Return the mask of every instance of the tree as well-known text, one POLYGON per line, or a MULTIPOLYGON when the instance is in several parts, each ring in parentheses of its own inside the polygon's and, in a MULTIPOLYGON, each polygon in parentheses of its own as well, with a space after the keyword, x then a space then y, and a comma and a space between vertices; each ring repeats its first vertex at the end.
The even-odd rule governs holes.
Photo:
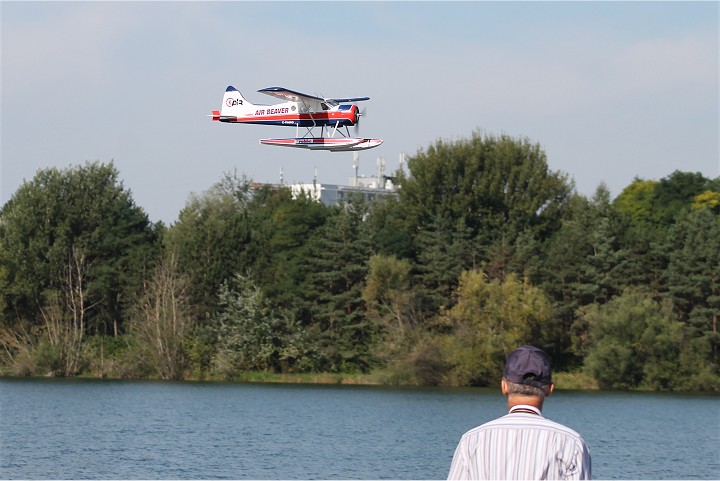
POLYGON ((656 190, 659 182, 650 180, 646 181, 636 177, 631 184, 624 188, 622 192, 617 196, 613 203, 616 209, 622 214, 632 218, 635 222, 644 221, 649 221, 652 217, 655 208, 656 194, 656 190))
POLYGON ((712 210, 716 213, 720 213, 720 192, 716 191, 706 191, 702 193, 695 196, 692 206, 693 209, 699 209, 708 208, 712 210))
POLYGON ((715 351, 720 347, 720 337, 718 333, 718 317, 720 313, 720 217, 709 208, 690 211, 681 217, 673 228, 669 237, 670 245, 670 261, 667 269, 668 287, 683 320, 689 323, 699 335, 711 335, 716 346, 715 351))
POLYGON ((36 324, 41 322, 40 308, 45 291, 57 291, 73 248, 82 253, 89 267, 86 273, 84 288, 88 305, 98 305, 86 320, 86 327, 93 331, 119 333, 122 328, 121 322, 142 282, 146 266, 157 257, 158 227, 152 226, 143 210, 135 205, 130 194, 118 179, 118 172, 112 164, 89 163, 84 166, 60 170, 53 168, 38 171, 32 181, 24 183, 0 211, 0 256, 0 262, 7 277, 5 321, 13 325, 24 319, 36 324))
POLYGON ((434 359, 441 360, 441 354, 435 343, 427 341, 430 337, 425 329, 419 299, 411 283, 411 264, 408 260, 379 254, 374 254, 369 261, 368 271, 362 293, 368 319, 375 325, 374 331, 376 336, 373 345, 373 356, 386 371, 390 373, 388 381, 392 383, 438 384, 444 374, 444 369, 434 359))
POLYGON ((162 379, 181 379, 186 363, 184 345, 186 337, 193 325, 188 293, 189 279, 178 272, 176 258, 172 254, 156 266, 153 276, 145 285, 138 306, 133 328, 162 379))
POLYGON ((677 170, 668 176, 660 180, 655 189, 655 211, 653 216, 655 221, 665 225, 670 225, 681 212, 690 208, 696 196, 701 194, 709 189, 711 182, 700 173, 682 172, 677 170))
POLYGON ((605 305, 593 304, 584 310, 590 330, 590 343, 585 361, 585 366, 598 382, 600 388, 613 389, 625 389, 638 386, 641 382, 645 356, 639 348, 639 341, 645 331, 648 317, 663 315, 655 301, 642 293, 631 292, 605 305))
POLYGON ((61 284, 61 294, 64 298, 66 310, 69 315, 67 322, 62 322, 43 312, 43 316, 46 320, 46 332, 51 343, 60 350, 60 358, 63 365, 63 376, 73 376, 78 372, 83 338, 85 334, 85 327, 88 314, 95 306, 88 303, 88 296, 86 284, 86 277, 90 269, 85 256, 78 248, 72 245, 67 267, 63 273, 63 280, 61 284))
POLYGON ((368 226, 374 251, 384 255, 410 259, 415 256, 415 248, 413 242, 413 233, 416 226, 409 224, 398 199, 392 196, 386 196, 373 200, 369 207, 369 215, 366 221, 368 226))
MULTIPOLYGON (((316 232, 326 221, 333 210, 303 194, 293 199, 289 189, 283 188, 276 190, 267 190, 254 197, 251 219, 253 230, 252 240, 255 252, 251 269, 251 274, 263 291, 274 308, 293 313, 301 306, 304 295, 301 290, 308 273, 307 262, 317 253, 311 250, 310 241, 316 232)), ((297 314, 297 320, 304 321, 303 314, 297 314)))
POLYGON ((374 335, 374 326, 367 318, 361 292, 367 272, 367 261, 370 256, 370 244, 364 220, 367 214, 367 203, 358 199, 342 205, 328 218, 325 224, 317 229, 308 245, 307 274, 303 290, 304 318, 310 327, 318 330, 320 340, 327 364, 324 368, 331 371, 350 372, 358 370, 366 372, 373 363, 370 350, 374 335))
POLYGON ((368 316, 379 324, 381 332, 385 335, 390 334, 397 344, 401 344, 407 340, 411 333, 418 325, 419 321, 413 293, 410 282, 411 265, 409 261, 391 256, 376 254, 369 259, 368 271, 362 291, 362 296, 366 306, 368 316))
POLYGON ((489 280, 486 273, 476 270, 462 272, 457 292, 458 302, 446 314, 455 329, 446 344, 447 356, 452 366, 449 376, 451 384, 490 385, 502 376, 502 370, 506 354, 522 344, 533 344, 543 348, 548 341, 548 333, 554 330, 551 326, 551 305, 541 290, 530 285, 527 280, 519 281, 512 273, 504 279, 489 280))
POLYGON ((414 268, 418 282, 417 289, 422 308, 426 312, 431 313, 436 312, 441 308, 450 308, 455 301, 453 295, 460 275, 463 270, 475 267, 475 249, 469 233, 462 218, 455 221, 445 217, 438 217, 433 219, 418 230, 415 242, 418 248, 417 261, 414 268))
POLYGON ((554 359, 564 362, 573 362, 572 356, 568 355, 569 350, 576 356, 582 356, 587 345, 587 327, 578 317, 578 309, 589 304, 606 302, 617 293, 616 283, 620 281, 618 271, 623 265, 624 255, 617 239, 620 226, 609 203, 609 191, 601 184, 592 199, 577 195, 571 199, 559 230, 542 244, 541 252, 531 259, 531 280, 542 288, 554 302, 555 317, 561 325, 548 349, 554 359))
POLYGON ((193 195, 179 215, 178 222, 169 229, 165 239, 166 249, 177 256, 179 270, 191 279, 190 297, 192 305, 196 307, 200 319, 206 322, 214 316, 218 309, 218 293, 220 286, 238 272, 245 272, 253 262, 253 232, 250 219, 250 206, 252 199, 249 180, 234 173, 225 175, 208 190, 200 195, 193 195))
MULTIPOLYGON (((401 202, 411 225, 425 226, 440 218, 463 219, 471 234, 478 244, 486 249, 503 239, 513 246, 515 237, 529 226, 540 237, 545 237, 557 229, 559 218, 573 187, 565 175, 549 171, 545 155, 538 144, 533 144, 524 139, 516 140, 504 135, 496 137, 475 132, 470 139, 450 143, 439 141, 407 160, 411 175, 402 181, 399 192, 401 202)), ((485 253, 485 261, 489 256, 485 253)))
POLYGON ((700 202, 712 202, 713 197, 712 192, 717 192, 715 184, 700 173, 681 172, 676 170, 668 176, 663 178, 659 181, 646 181, 636 177, 631 184, 626 187, 614 201, 614 205, 621 214, 632 218, 634 222, 648 223, 666 227, 670 226, 681 212, 688 209, 700 195, 700 202))
POLYGON ((216 352, 214 358, 214 370, 229 379, 244 371, 280 371, 285 372, 304 368, 312 363, 312 352, 308 349, 307 334, 292 319, 273 311, 267 303, 260 289, 246 276, 237 274, 221 286, 219 296, 221 308, 213 324, 213 329, 216 340, 216 352))
POLYGON ((87 292, 86 279, 89 266, 83 253, 74 246, 59 281, 57 290, 48 290, 44 292, 40 312, 42 324, 28 330, 25 323, 12 327, 0 326, 0 345, 4 351, 3 360, 16 374, 27 375, 47 375, 69 377, 75 375, 82 370, 83 352, 83 342, 85 335, 87 314, 96 306, 87 304, 87 292))
POLYGON ((655 389, 687 389, 690 385, 694 389, 715 390, 720 387, 720 379, 715 365, 708 369, 705 363, 698 362, 697 349, 699 345, 691 330, 676 320, 671 303, 656 301, 648 291, 630 289, 606 304, 589 306, 584 310, 590 329, 590 344, 584 366, 595 378, 602 389, 624 389, 641 387, 655 389))

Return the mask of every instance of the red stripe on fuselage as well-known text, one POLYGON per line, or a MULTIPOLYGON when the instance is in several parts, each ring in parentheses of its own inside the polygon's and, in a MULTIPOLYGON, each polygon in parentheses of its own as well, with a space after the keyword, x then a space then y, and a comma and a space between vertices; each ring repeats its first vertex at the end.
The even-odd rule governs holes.
POLYGON ((326 112, 319 112, 311 114, 291 114, 269 115, 257 115, 237 117, 235 122, 242 123, 265 122, 277 122, 288 121, 293 122, 297 121, 306 122, 314 122, 326 124, 332 124, 337 121, 348 121, 354 126, 355 115, 353 111, 328 111, 326 112))

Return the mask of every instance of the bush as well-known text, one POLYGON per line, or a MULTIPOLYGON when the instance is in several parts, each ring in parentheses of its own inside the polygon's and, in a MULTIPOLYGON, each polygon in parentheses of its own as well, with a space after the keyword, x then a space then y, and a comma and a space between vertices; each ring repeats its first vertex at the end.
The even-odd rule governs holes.
POLYGON ((712 362, 712 343, 710 338, 693 338, 690 328, 676 319, 669 302, 656 302, 650 294, 637 290, 629 290, 602 306, 591 306, 586 313, 589 329, 590 341, 584 367, 597 381, 601 389, 625 389, 634 388, 660 390, 669 389, 718 390, 719 378, 716 364, 712 362))

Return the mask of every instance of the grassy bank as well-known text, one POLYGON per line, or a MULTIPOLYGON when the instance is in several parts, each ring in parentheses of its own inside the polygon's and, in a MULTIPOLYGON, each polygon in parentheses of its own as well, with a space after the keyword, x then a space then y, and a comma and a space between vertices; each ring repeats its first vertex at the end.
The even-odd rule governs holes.
MULTIPOLYGON (((402 379, 390 372, 379 370, 369 373, 285 373, 263 372, 244 372, 236 374, 232 379, 212 376, 205 376, 201 377, 190 375, 184 377, 185 381, 252 382, 310 384, 378 385, 392 385, 419 386, 415 379, 410 378, 402 379)), ((594 378, 579 371, 574 372, 560 372, 554 373, 554 380, 557 389, 580 390, 598 390, 598 385, 594 378)), ((115 376, 110 373, 99 374, 86 371, 75 377, 79 378, 132 379, 160 379, 152 375, 139 377, 135 376, 115 376)), ((17 377, 18 373, 6 366, 0 366, 0 377, 17 377)))
MULTIPOLYGON (((411 382, 406 383, 398 382, 396 378, 390 381, 387 373, 383 371, 377 371, 372 373, 360 374, 325 373, 292 373, 248 372, 237 375, 233 380, 237 382, 251 382, 325 384, 368 385, 419 385, 411 382)), ((598 390, 597 381, 590 376, 581 372, 559 372, 554 374, 554 380, 557 389, 578 390, 598 390)))
POLYGON ((553 374, 553 378, 556 388, 557 389, 580 390, 595 390, 599 389, 597 382, 594 378, 587 374, 580 371, 576 371, 574 372, 557 372, 553 374))
POLYGON ((239 382, 257 382, 280 383, 334 384, 369 385, 375 385, 382 384, 379 379, 371 374, 352 374, 330 373, 299 373, 287 374, 267 372, 246 372, 235 376, 233 380, 239 382))

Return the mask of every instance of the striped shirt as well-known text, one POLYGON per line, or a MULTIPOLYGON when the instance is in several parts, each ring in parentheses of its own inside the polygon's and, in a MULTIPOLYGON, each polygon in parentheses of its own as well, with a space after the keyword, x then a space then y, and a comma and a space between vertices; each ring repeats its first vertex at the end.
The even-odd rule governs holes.
POLYGON ((463 435, 455 451, 447 480, 491 479, 591 479, 591 457, 585 442, 577 432, 551 420, 544 418, 536 407, 524 405, 513 406, 507 415, 472 429, 463 435))

